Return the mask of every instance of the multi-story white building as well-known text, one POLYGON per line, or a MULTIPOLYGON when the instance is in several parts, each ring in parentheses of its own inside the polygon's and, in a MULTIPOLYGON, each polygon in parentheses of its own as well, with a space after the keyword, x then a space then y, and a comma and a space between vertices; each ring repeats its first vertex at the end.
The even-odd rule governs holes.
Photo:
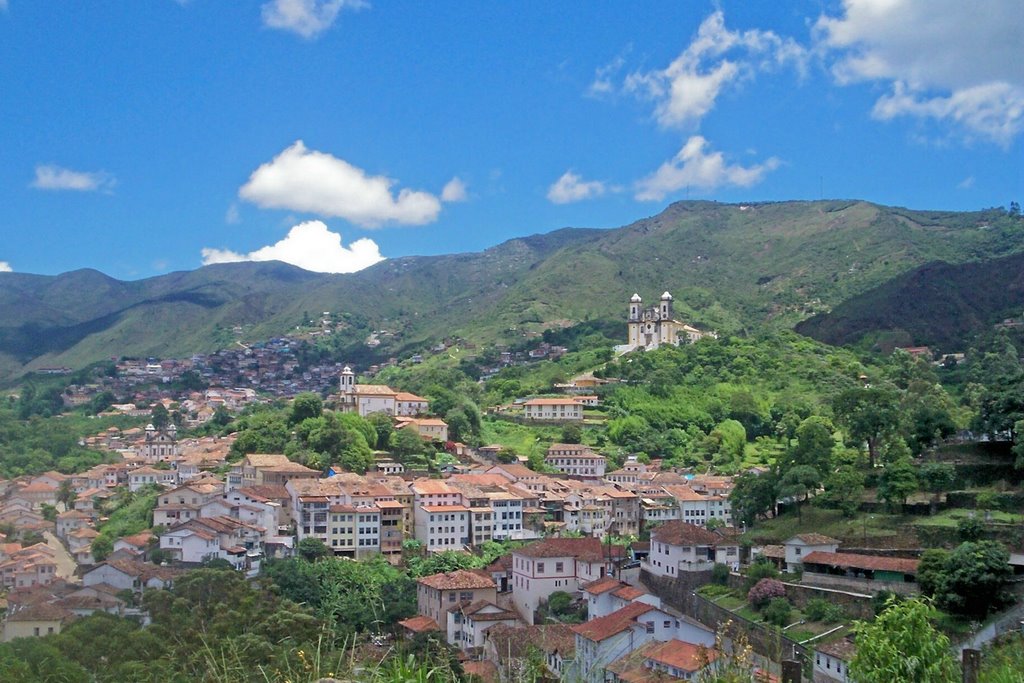
POLYGON ((687 572, 709 571, 717 564, 723 564, 738 570, 739 556, 739 544, 733 537, 679 520, 664 523, 651 531, 650 553, 643 566, 653 575, 673 578, 687 572))
POLYGON ((524 417, 529 420, 550 421, 583 421, 583 405, 579 402, 572 398, 535 398, 526 401, 523 405, 524 417))
POLYGON ((606 458, 594 452, 587 446, 579 444, 566 444, 556 443, 549 446, 545 459, 546 464, 564 474, 589 479, 598 479, 604 477, 606 466, 606 458))
POLYGON ((493 580, 483 572, 463 570, 447 573, 442 573, 419 578, 417 582, 417 594, 418 614, 433 619, 442 630, 448 622, 447 611, 462 604, 468 605, 481 601, 488 601, 492 603, 496 602, 496 587, 493 580))
POLYGON ((679 520, 704 527, 711 518, 718 519, 728 526, 732 526, 733 522, 730 503, 727 496, 712 494, 701 494, 688 485, 669 485, 663 489, 676 500, 680 511, 679 520))
POLYGON ((605 547, 597 538, 549 538, 512 550, 512 600, 520 612, 530 623, 540 603, 557 591, 574 592, 579 590, 581 585, 601 577, 611 570, 623 548, 616 546, 605 547))

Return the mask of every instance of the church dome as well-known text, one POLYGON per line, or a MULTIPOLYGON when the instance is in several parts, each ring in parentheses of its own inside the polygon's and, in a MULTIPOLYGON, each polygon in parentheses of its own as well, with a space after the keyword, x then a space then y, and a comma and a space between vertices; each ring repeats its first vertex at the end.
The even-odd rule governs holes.
POLYGON ((667 291, 666 291, 662 294, 661 299, 664 300, 672 300, 672 295, 667 291))
POLYGON ((630 302, 633 303, 640 303, 643 301, 642 300, 638 293, 636 293, 631 297, 630 302))

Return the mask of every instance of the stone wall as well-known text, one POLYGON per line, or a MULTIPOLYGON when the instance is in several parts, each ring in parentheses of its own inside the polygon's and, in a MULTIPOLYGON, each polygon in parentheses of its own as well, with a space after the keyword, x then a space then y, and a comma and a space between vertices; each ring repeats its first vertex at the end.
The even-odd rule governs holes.
MULTIPOLYGON (((850 617, 856 619, 871 619, 874 615, 874 610, 872 602, 872 595, 859 592, 844 591, 837 589, 806 585, 788 582, 783 582, 786 588, 786 596, 795 607, 802 609, 810 599, 824 599, 831 603, 841 605, 850 617)), ((729 587, 742 592, 746 586, 746 578, 738 574, 730 574, 729 579, 729 587)))
POLYGON ((642 570, 640 580, 669 606, 715 630, 724 629, 726 637, 733 638, 740 634, 744 635, 755 652, 776 662, 783 658, 810 662, 811 650, 784 636, 778 629, 766 627, 735 614, 719 606, 695 592, 696 588, 709 582, 711 572, 706 572, 708 580, 698 583, 692 580, 682 581, 672 578, 654 576, 642 570))
POLYGON ((804 572, 802 581, 804 585, 808 584, 872 595, 880 591, 888 591, 904 595, 913 595, 921 592, 917 583, 897 582, 889 582, 826 574, 817 574, 809 572, 804 572))

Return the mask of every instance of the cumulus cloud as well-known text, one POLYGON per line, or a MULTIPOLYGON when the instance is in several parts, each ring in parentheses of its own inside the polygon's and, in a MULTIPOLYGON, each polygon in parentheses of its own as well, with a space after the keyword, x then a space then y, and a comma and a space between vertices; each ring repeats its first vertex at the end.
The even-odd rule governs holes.
POLYGON ((403 189, 395 196, 391 191, 395 181, 383 176, 368 176, 365 171, 329 154, 308 150, 300 140, 254 171, 246 184, 239 189, 239 197, 262 208, 278 208, 313 213, 329 217, 340 217, 364 227, 373 228, 389 223, 411 225, 422 225, 436 220, 441 208, 441 201, 431 193, 403 189))
POLYGON ((982 7, 957 0, 844 0, 840 16, 820 16, 814 27, 819 49, 834 60, 831 70, 837 82, 843 85, 858 82, 883 82, 891 89, 876 102, 871 115, 883 121, 903 116, 949 124, 970 136, 977 136, 1007 147, 1024 128, 1024 61, 1021 57, 1020 37, 1024 32, 1024 16, 1018 0, 990 0, 982 7))
POLYGON ((603 181, 585 181, 578 175, 568 170, 548 188, 547 197, 550 201, 556 204, 565 204, 585 200, 603 195, 608 189, 603 181))
POLYGON ((377 244, 367 237, 356 240, 346 247, 342 243, 342 236, 338 233, 330 231, 323 222, 314 220, 301 223, 291 228, 286 237, 278 242, 246 254, 220 249, 202 248, 203 265, 245 261, 265 261, 278 260, 315 272, 338 273, 349 273, 359 271, 385 259, 377 244))
POLYGON ((116 179, 104 172, 86 172, 76 171, 55 165, 38 165, 35 169, 35 177, 31 184, 35 189, 52 190, 65 190, 85 192, 94 191, 111 191, 116 183, 116 179))
POLYGON ((738 164, 728 164, 721 152, 710 151, 708 141, 701 136, 692 136, 676 156, 663 164, 651 175, 636 182, 636 200, 661 200, 667 195, 686 187, 691 187, 707 190, 725 186, 749 187, 761 181, 766 174, 779 166, 779 160, 773 157, 759 164, 745 167, 738 164))
MULTIPOLYGON (((808 54, 806 49, 790 38, 783 38, 771 31, 752 30, 732 31, 726 28, 723 11, 718 10, 704 20, 691 44, 665 69, 631 73, 625 80, 624 90, 655 102, 655 115, 659 124, 664 128, 693 126, 710 112, 719 96, 727 86, 742 79, 751 77, 758 72, 793 64, 802 72, 805 68, 808 54)), ((607 85, 598 75, 597 84, 599 91, 607 85)))
MULTIPOLYGON (((5 261, 0 261, 0 272, 13 272, 13 269, 9 263, 5 261)), ((1 4, 4 0, 0 0, 1 4)))
POLYGON ((443 188, 441 194, 441 200, 448 203, 461 202, 468 200, 468 192, 465 184, 459 177, 453 177, 443 188))
POLYGON ((262 5, 261 12, 264 25, 271 28, 293 32, 307 39, 312 39, 332 26, 342 9, 358 10, 367 7, 368 3, 358 0, 272 0, 262 5))

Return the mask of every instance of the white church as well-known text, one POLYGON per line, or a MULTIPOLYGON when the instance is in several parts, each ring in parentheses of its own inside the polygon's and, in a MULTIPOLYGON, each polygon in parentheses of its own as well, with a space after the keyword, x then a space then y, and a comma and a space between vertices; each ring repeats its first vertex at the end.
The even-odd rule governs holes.
POLYGON ((667 291, 662 294, 658 305, 644 308, 639 294, 634 294, 629 301, 627 325, 628 329, 628 344, 615 346, 616 353, 627 353, 638 349, 653 350, 663 345, 679 346, 684 343, 693 343, 705 337, 718 338, 714 333, 701 331, 690 325, 673 318, 673 296, 667 291))

